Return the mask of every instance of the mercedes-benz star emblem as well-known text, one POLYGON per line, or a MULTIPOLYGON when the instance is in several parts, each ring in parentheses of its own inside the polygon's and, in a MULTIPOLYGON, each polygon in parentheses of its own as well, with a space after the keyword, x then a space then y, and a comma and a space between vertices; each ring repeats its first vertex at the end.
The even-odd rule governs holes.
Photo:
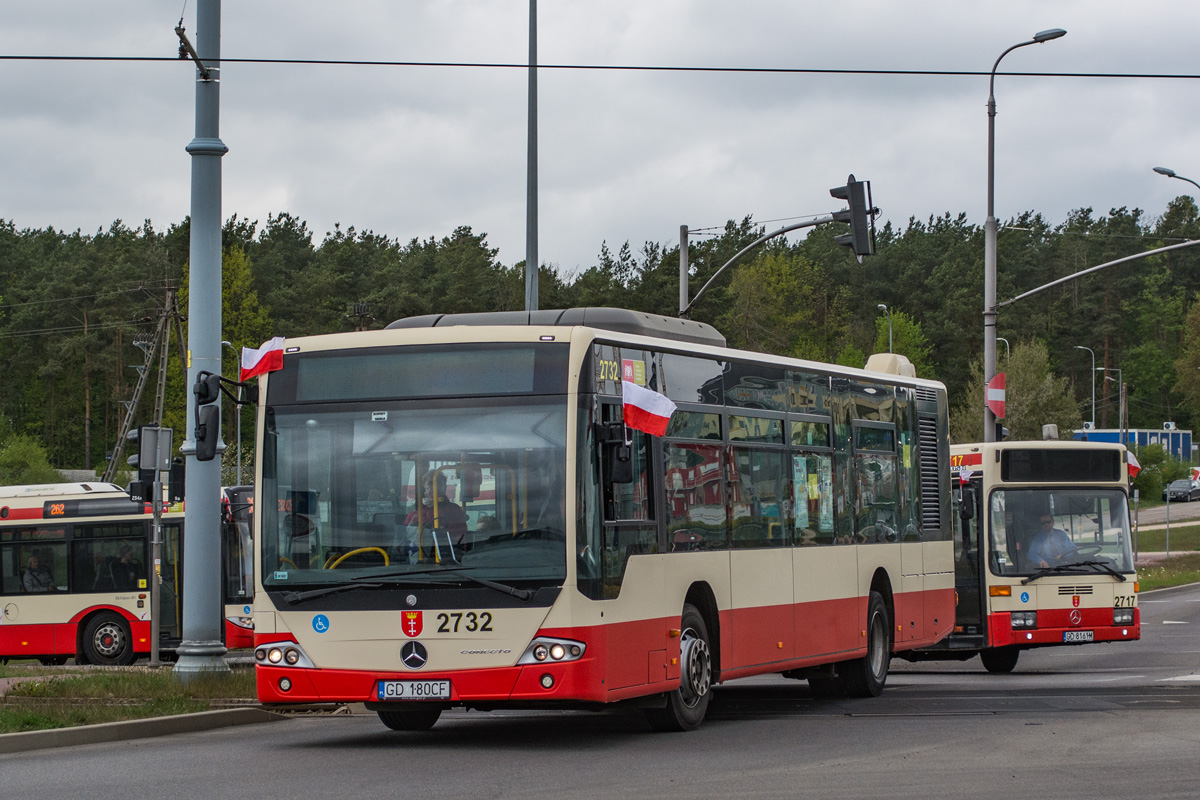
POLYGON ((1079 625, 1081 621, 1081 612, 1078 610, 1072 610, 1070 613, 1070 621, 1072 625, 1079 625))
POLYGON ((409 641, 402 646, 401 653, 402 661, 410 669, 419 669, 426 665, 428 658, 427 649, 418 641, 409 641))
POLYGON ((417 599, 415 595, 410 594, 406 597, 406 601, 407 605, 411 607, 416 605, 417 599))

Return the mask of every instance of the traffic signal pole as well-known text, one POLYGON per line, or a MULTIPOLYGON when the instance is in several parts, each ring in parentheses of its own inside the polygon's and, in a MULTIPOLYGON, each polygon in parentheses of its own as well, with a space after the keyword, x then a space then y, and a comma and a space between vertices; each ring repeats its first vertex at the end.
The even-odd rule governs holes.
POLYGON ((835 236, 835 243, 850 246, 861 263, 862 256, 874 254, 873 217, 880 210, 871 206, 869 181, 857 182, 852 174, 848 178, 847 185, 829 190, 832 197, 847 200, 849 208, 844 210, 785 227, 760 237, 737 253, 716 271, 689 302, 687 298, 687 226, 681 226, 680 291, 680 318, 687 319, 691 310, 702 295, 724 271, 762 243, 791 231, 833 222, 845 222, 850 224, 851 233, 835 236))
MULTIPOLYGON (((201 372, 221 374, 221 158, 228 149, 219 137, 220 42, 221 0, 198 0, 195 57, 197 64, 195 137, 186 148, 191 157, 190 263, 187 359, 188 386, 194 386, 201 372)), ((182 682, 211 673, 230 672, 224 661, 226 650, 222 640, 223 613, 220 592, 220 460, 201 461, 196 458, 197 405, 188 401, 185 440, 180 449, 186 459, 185 494, 183 633, 174 674, 182 682)), ((219 427, 212 433, 219 436, 219 427)))

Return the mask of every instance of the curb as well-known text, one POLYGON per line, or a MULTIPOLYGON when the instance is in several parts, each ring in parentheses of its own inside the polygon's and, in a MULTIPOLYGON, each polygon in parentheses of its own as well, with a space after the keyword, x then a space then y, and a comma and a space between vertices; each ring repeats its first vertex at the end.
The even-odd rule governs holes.
POLYGON ((0 755, 44 749, 158 737, 171 734, 206 731, 231 726, 280 721, 289 718, 285 715, 258 708, 246 707, 136 720, 132 720, 39 731, 0 734, 0 755))

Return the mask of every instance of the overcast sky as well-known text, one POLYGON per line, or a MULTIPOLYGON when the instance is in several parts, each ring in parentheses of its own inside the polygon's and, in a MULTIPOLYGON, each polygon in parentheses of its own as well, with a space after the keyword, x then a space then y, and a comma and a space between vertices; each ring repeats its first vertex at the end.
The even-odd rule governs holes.
MULTIPOLYGON (((1045 28, 1065 28, 1067 37, 1009 53, 997 79, 996 211, 1001 221, 1025 210, 1041 211, 1055 225, 1075 208, 1140 207, 1153 217, 1192 185, 1152 173, 1159 164, 1200 181, 1200 79, 1016 76, 1004 72, 1199 74, 1200 4, 1170 0, 918 0, 815 2, 804 0, 541 0, 538 31, 540 64, 755 68, 973 71, 975 76, 926 76, 543 70, 539 78, 540 259, 570 273, 593 265, 602 243, 677 242, 680 224, 708 228, 748 214, 763 222, 827 213, 841 206, 827 194, 850 174, 871 180, 875 203, 894 224, 960 211, 981 226, 986 215, 987 75, 999 53, 1045 28)), ((223 214, 258 220, 286 211, 307 221, 317 244, 336 222, 401 240, 446 236, 461 224, 485 233, 505 265, 525 258, 527 73, 521 68, 227 64, 222 70, 223 214)), ((184 149, 194 134, 195 69, 184 62, 60 62, 0 60, 0 217, 21 227, 95 230, 119 220, 164 228, 189 214, 190 159, 184 149)), ((223 3, 222 53, 225 58, 526 63, 529 0, 242 0, 223 3)), ((0 5, 0 55, 175 56, 179 14, 194 42, 196 1, 87 3, 78 0, 4 0, 0 5)))

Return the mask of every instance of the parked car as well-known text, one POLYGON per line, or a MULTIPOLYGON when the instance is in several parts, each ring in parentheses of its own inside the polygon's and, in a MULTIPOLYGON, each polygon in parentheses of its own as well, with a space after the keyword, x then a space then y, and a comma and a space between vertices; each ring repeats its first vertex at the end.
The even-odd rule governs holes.
POLYGON ((1163 499, 1169 502, 1180 500, 1188 502, 1200 498, 1200 483, 1187 479, 1180 479, 1172 482, 1163 490, 1163 499))

